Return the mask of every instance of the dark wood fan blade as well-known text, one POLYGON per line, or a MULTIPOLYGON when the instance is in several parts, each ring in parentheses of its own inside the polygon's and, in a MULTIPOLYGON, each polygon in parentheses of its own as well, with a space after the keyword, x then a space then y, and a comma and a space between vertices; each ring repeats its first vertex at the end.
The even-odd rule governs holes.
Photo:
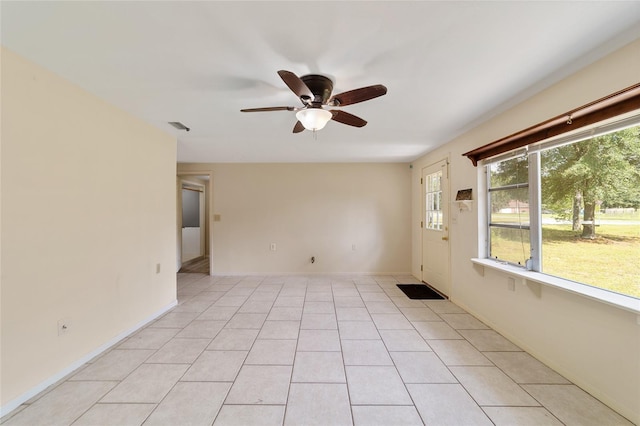
POLYGON ((335 95, 329 100, 327 104, 333 106, 343 106, 357 103, 372 99, 387 94, 387 88, 383 85, 373 85, 345 92, 335 95))
POLYGON ((300 121, 297 121, 293 129, 293 133, 299 133, 305 130, 304 126, 303 125, 300 121))
POLYGON ((332 120, 348 125, 356 127, 361 127, 366 126, 367 122, 359 117, 341 110, 330 110, 333 115, 332 120))
POLYGON ((293 107, 288 107, 282 106, 284 107, 273 107, 255 108, 241 109, 241 112, 256 112, 275 111, 279 111, 284 110, 289 111, 293 111, 296 109, 293 107))
POLYGON ((281 70, 277 72, 287 86, 306 104, 310 101, 314 101, 314 95, 309 88, 298 76, 293 73, 285 70, 281 70))

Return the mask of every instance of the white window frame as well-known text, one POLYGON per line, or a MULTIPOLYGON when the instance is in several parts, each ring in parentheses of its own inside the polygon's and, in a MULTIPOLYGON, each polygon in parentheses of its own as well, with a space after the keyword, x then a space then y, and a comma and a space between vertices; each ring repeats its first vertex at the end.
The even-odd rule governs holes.
POLYGON ((479 208, 479 233, 481 237, 478 249, 479 257, 471 259, 475 264, 504 272, 511 276, 519 278, 523 282, 530 281, 559 288, 597 300, 635 313, 640 315, 640 299, 593 286, 546 274, 542 272, 542 261, 541 254, 542 240, 541 217, 541 200, 540 151, 567 144, 574 143, 634 126, 640 125, 640 110, 634 112, 605 121, 569 134, 564 134, 559 137, 548 139, 516 150, 483 160, 478 165, 478 176, 479 190, 483 196, 484 209, 479 208), (487 168, 489 164, 517 157, 523 155, 527 155, 529 162, 529 178, 530 260, 526 265, 521 266, 487 257, 490 252, 489 223, 490 217, 488 197, 488 175, 487 168))

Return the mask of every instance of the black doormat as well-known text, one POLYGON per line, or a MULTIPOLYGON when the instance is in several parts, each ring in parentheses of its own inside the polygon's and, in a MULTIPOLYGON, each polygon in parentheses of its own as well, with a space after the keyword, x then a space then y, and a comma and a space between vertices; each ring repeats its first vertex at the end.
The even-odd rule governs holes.
POLYGON ((411 299, 438 299, 443 300, 445 298, 435 291, 426 285, 422 284, 397 284, 397 287, 401 290, 411 299))

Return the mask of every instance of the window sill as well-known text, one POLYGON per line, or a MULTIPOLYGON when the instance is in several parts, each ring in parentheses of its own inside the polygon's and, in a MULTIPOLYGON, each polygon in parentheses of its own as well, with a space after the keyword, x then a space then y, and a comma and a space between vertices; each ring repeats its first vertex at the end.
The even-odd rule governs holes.
POLYGON ((531 271, 512 265, 501 263, 495 260, 489 259, 472 258, 471 261, 475 264, 503 272, 509 275, 518 277, 545 285, 561 289, 629 311, 640 315, 640 300, 632 297, 612 292, 583 284, 537 272, 531 271))

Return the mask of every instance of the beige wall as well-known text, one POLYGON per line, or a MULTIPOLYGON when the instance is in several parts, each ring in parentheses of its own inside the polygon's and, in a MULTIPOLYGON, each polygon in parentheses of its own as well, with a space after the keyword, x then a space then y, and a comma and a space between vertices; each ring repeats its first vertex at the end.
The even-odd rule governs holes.
POLYGON ((176 300, 175 251, 175 180, 176 144, 174 138, 136 119, 3 48, 1 57, 2 109, 2 180, 1 376, 1 405, 5 407, 44 383, 119 335, 162 311, 176 300), (70 326, 67 334, 58 337, 58 320, 68 318, 70 326), (162 272, 155 272, 159 262, 162 272))
MULTIPOLYGON (((638 315, 561 290, 546 286, 518 285, 515 292, 507 291, 507 274, 486 269, 481 276, 482 269, 473 266, 470 259, 479 255, 478 232, 478 211, 483 205, 475 201, 471 212, 458 212, 452 207, 457 222, 450 225, 452 289, 450 298, 583 388, 635 422, 640 424, 640 319, 638 315)), ((478 201, 478 171, 462 153, 629 86, 638 82, 640 74, 640 41, 637 41, 561 82, 414 162, 412 181, 412 273, 420 277, 420 230, 421 194, 419 182, 421 168, 450 154, 451 196, 459 189, 473 188, 473 198, 478 201)))
POLYGON ((212 171, 213 215, 220 215, 220 222, 211 222, 213 233, 212 254, 214 274, 283 273, 369 273, 410 272, 410 170, 408 164, 360 164, 178 164, 178 171, 212 171), (270 251, 270 243, 276 243, 277 251, 270 251), (316 258, 315 264, 309 263, 312 256, 316 258))

